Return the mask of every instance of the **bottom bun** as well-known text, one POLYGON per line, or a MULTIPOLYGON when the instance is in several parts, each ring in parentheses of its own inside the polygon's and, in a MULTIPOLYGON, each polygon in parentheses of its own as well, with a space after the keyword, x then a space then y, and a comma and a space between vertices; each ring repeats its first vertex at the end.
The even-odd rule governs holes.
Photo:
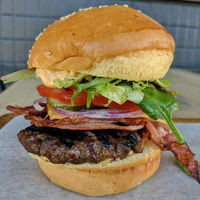
POLYGON ((125 158, 126 160, 126 164, 122 164, 121 160, 111 162, 114 166, 111 168, 103 167, 99 164, 95 164, 100 166, 99 169, 90 167, 84 168, 68 167, 71 165, 54 164, 45 159, 38 156, 35 156, 38 160, 39 165, 44 174, 54 183, 59 186, 72 191, 82 194, 90 196, 101 196, 121 193, 129 190, 139 185, 144 181, 153 175, 157 170, 160 162, 161 152, 160 148, 153 143, 149 142, 145 147, 143 153, 132 154, 125 158), (136 154, 137 159, 133 159, 136 154))

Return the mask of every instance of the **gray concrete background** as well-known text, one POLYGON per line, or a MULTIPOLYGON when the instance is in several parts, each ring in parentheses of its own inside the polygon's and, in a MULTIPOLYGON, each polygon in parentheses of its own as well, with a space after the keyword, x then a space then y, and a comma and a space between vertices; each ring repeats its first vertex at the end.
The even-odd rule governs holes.
POLYGON ((154 18, 167 28, 175 38, 176 44, 176 51, 173 66, 174 67, 200 72, 200 4, 196 3, 185 3, 182 1, 174 2, 176 1, 163 1, 119 0, 0 0, 0 75, 6 74, 26 67, 26 64, 28 52, 32 45, 36 36, 50 23, 64 15, 66 15, 81 8, 100 5, 119 4, 127 4, 130 6, 140 10, 154 18))

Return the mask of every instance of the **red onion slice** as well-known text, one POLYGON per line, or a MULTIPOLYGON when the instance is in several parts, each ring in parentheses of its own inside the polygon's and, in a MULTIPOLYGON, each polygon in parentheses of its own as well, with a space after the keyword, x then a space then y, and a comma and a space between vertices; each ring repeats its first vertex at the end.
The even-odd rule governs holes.
POLYGON ((34 108, 39 111, 41 111, 46 107, 41 106, 40 104, 48 103, 47 102, 45 98, 40 98, 36 100, 35 100, 33 104, 34 108))
POLYGON ((106 119, 115 118, 115 119, 120 118, 130 118, 137 115, 144 114, 141 110, 139 111, 132 112, 121 110, 105 109, 101 109, 85 110, 75 111, 67 110, 59 108, 55 108, 54 106, 54 111, 60 114, 70 117, 80 117, 97 118, 102 119, 102 118, 106 119))

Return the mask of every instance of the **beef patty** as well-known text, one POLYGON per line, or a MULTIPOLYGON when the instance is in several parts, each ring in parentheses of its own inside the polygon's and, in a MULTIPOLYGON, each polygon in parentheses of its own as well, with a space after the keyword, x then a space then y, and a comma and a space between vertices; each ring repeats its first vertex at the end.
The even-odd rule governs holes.
POLYGON ((31 126, 23 130, 18 133, 18 138, 21 143, 28 152, 36 154, 40 156, 45 156, 53 163, 61 164, 69 162, 75 164, 86 163, 84 162, 96 163, 110 158, 114 159, 126 157, 131 150, 136 153, 143 151, 143 145, 136 131, 135 132, 116 130, 95 130, 91 131, 75 130, 64 130, 55 128, 41 127, 31 126))

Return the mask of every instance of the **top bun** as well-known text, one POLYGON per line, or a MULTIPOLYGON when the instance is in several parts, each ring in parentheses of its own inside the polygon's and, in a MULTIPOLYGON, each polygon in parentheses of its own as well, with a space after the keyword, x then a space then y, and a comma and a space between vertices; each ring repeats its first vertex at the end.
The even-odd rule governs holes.
POLYGON ((40 70, 57 71, 62 71, 77 73, 77 72, 102 77, 108 77, 136 81, 151 81, 162 78, 166 73, 173 60, 174 50, 175 46, 173 38, 165 28, 149 17, 137 10, 124 6, 114 5, 112 6, 104 6, 86 9, 64 17, 50 25, 38 36, 30 52, 28 64, 28 68, 36 68, 40 70))

